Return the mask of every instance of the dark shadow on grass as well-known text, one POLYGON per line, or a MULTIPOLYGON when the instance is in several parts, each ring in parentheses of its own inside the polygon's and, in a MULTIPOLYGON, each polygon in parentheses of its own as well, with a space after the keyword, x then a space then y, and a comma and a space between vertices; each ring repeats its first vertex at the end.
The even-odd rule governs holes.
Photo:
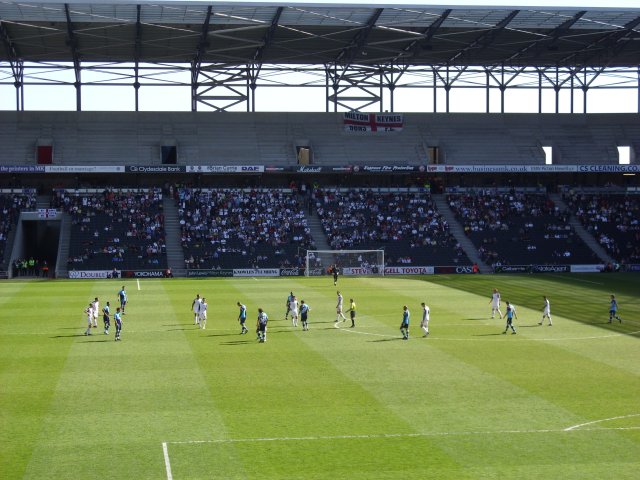
POLYGON ((105 343, 111 341, 113 342, 115 340, 103 339, 99 339, 101 340, 95 339, 88 339, 81 343, 105 343))
MULTIPOLYGON (((477 317, 475 318, 465 318, 461 320, 476 321, 480 321, 488 319, 485 317, 477 317)), ((489 319, 491 319, 490 317, 489 319)))
POLYGON ((254 341, 248 340, 239 340, 235 341, 221 342, 220 345, 234 346, 241 345, 248 345, 254 343, 259 343, 258 340, 252 340, 254 341))
POLYGON ((498 332, 500 333, 496 333, 480 334, 475 334, 472 336, 482 336, 480 337, 487 336, 499 336, 503 334, 502 332, 498 332))
POLYGON ((48 337, 54 339, 59 338, 65 338, 80 337, 84 337, 85 335, 81 333, 80 334, 62 335, 58 335, 50 337, 48 337))
POLYGON ((374 343, 385 342, 403 340, 403 338, 401 337, 393 337, 395 338, 390 338, 374 340, 370 340, 367 342, 374 343))
POLYGON ((213 333, 206 336, 213 337, 217 337, 236 336, 240 336, 242 335, 238 332, 239 333, 231 333, 217 334, 213 333))

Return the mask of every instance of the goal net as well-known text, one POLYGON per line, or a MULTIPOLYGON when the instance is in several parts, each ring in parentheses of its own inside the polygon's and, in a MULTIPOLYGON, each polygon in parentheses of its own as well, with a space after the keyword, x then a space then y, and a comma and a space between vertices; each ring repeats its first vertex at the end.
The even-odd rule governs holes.
POLYGON ((385 259, 384 250, 307 250, 305 276, 316 276, 329 274, 329 269, 335 264, 340 275, 384 275, 385 259))

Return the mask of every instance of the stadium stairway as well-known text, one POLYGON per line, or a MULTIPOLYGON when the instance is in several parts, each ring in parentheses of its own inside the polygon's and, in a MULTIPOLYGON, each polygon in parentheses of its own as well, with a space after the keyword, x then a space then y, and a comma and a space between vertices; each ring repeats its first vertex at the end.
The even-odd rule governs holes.
POLYGON ((312 237, 318 250, 333 250, 328 243, 321 222, 320 218, 316 213, 314 216, 313 212, 315 209, 311 211, 305 208, 305 215, 310 231, 312 237))
POLYGON ((167 256, 167 264, 175 277, 181 277, 186 276, 186 272, 184 260, 184 254, 180 240, 181 235, 178 214, 178 210, 174 200, 167 195, 163 195, 163 209, 165 220, 165 240, 167 256))
POLYGON ((450 232, 460 244, 464 252, 470 260, 472 262, 477 264, 481 273, 485 274, 489 273, 493 273, 493 269, 482 261, 476 247, 465 234, 462 226, 456 218, 454 213, 449 207, 445 194, 432 194, 431 196, 436 206, 438 211, 448 223, 450 232))
MULTIPOLYGON (((569 221, 569 225, 590 249, 605 263, 616 263, 615 261, 589 232, 582 225, 572 212, 569 221)), ((563 200, 561 195, 557 193, 550 194, 549 197, 561 210, 569 210, 569 208, 563 200)))

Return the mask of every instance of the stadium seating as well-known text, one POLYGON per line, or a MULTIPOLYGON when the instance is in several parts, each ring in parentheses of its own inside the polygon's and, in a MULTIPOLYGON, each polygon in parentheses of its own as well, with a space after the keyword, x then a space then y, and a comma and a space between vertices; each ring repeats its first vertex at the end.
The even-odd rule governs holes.
POLYGON ((305 250, 314 246, 305 217, 296 195, 290 189, 202 189, 180 188, 178 192, 178 209, 182 235, 181 242, 184 250, 185 266, 192 269, 268 268, 304 266, 305 250))
POLYGON ((640 132, 635 114, 555 115, 551 114, 406 113, 402 131, 371 134, 345 132, 342 113, 321 113, 229 112, 222 115, 212 115, 208 112, 173 112, 160 115, 154 112, 14 112, 0 112, 0 141, 3 146, 2 165, 33 165, 35 154, 34 147, 39 139, 46 139, 53 145, 53 166, 76 165, 157 165, 160 161, 160 146, 165 142, 177 146, 177 163, 184 165, 266 165, 293 166, 297 164, 295 144, 303 139, 310 144, 315 165, 426 165, 428 147, 439 147, 440 160, 449 165, 474 164, 544 165, 543 143, 554 147, 554 164, 618 164, 617 145, 630 145, 637 151, 640 132))
POLYGON ((58 190, 54 192, 53 205, 58 208, 62 208, 72 216, 71 239, 68 264, 69 270, 134 270, 167 269, 164 221, 162 209, 162 195, 158 190, 136 189, 111 189, 101 190, 85 189, 83 190, 58 190))
POLYGON ((591 263, 599 263, 599 259, 579 238, 568 224, 569 213, 561 211, 545 193, 527 193, 512 191, 504 194, 494 190, 487 190, 476 193, 463 193, 449 194, 447 199, 458 220, 463 224, 465 232, 478 249, 483 260, 490 265, 511 265, 591 263))
POLYGON ((623 193, 587 193, 574 192, 565 194, 564 199, 582 224, 598 241, 609 253, 613 258, 621 264, 640 263, 640 195, 630 195, 623 193))
POLYGON ((7 264, 4 259, 8 236, 17 223, 22 210, 34 210, 36 203, 36 199, 35 190, 18 190, 12 191, 9 189, 0 193, 0 227, 0 270, 7 270, 7 264))
POLYGON ((337 189, 328 190, 316 189, 315 194, 317 210, 330 245, 334 249, 385 249, 385 265, 394 266, 402 266, 467 265, 471 263, 450 233, 446 222, 437 211, 428 193, 406 189, 337 189))

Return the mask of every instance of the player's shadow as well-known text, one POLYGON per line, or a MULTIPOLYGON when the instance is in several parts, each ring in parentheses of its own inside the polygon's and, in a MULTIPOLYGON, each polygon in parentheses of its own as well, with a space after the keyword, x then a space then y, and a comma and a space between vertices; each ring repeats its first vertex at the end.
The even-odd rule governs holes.
POLYGON ((81 343, 105 343, 110 341, 112 342, 115 340, 105 339, 99 339, 101 340, 95 339, 88 339, 81 343))
POLYGON ((392 337, 394 338, 389 338, 373 340, 369 340, 370 343, 374 343, 385 342, 403 340, 403 338, 401 337, 392 337))
POLYGON ((486 318, 484 317, 479 317, 475 318, 465 318, 461 320, 474 321, 479 321, 486 320, 486 318))
POLYGON ((59 335, 48 337, 53 339, 62 338, 83 337, 87 336, 79 332, 79 334, 63 335, 59 335))
POLYGON ((222 333, 220 334, 212 333, 207 336, 211 337, 219 337, 236 336, 238 337, 242 335, 238 332, 239 333, 222 333))
POLYGON ((542 326, 540 325, 536 324, 524 325, 519 325, 518 328, 537 328, 542 326))
POLYGON ((498 336, 502 335, 502 332, 499 332, 497 333, 478 334, 471 335, 473 336, 477 336, 481 337, 486 336, 498 336))
POLYGON ((244 345, 248 345, 254 343, 258 343, 258 341, 256 340, 251 340, 245 339, 247 340, 239 340, 233 341, 221 342, 220 345, 233 346, 244 345))

